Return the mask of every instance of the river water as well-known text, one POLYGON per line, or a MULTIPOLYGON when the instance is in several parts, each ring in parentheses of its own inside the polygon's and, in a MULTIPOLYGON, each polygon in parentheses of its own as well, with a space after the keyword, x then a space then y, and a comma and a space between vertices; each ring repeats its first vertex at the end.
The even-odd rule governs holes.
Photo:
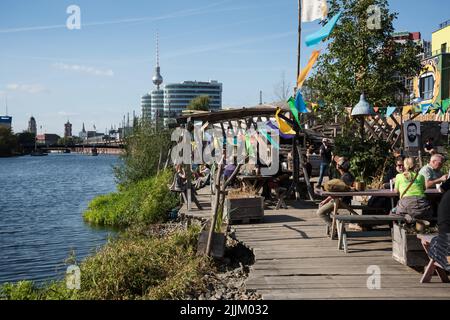
POLYGON ((113 231, 90 226, 83 221, 82 214, 91 200, 97 195, 112 192, 116 189, 112 167, 117 163, 118 157, 102 155, 97 157, 69 154, 52 154, 47 157, 27 157, 0 159, 0 284, 22 280, 31 280, 37 283, 62 278, 66 272, 65 260, 74 252, 78 262, 102 246, 113 233, 113 231))

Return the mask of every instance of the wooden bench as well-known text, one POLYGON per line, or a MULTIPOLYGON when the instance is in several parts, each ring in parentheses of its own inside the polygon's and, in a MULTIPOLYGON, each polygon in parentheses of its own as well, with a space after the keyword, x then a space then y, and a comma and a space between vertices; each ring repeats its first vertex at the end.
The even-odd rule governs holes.
POLYGON ((338 237, 338 249, 341 250, 343 249, 345 253, 348 253, 348 249, 347 238, 351 235, 355 234, 361 237, 378 236, 388 236, 392 232, 380 231, 381 230, 376 231, 354 232, 347 232, 345 226, 348 224, 358 223, 362 223, 368 225, 380 225, 387 224, 393 222, 403 222, 406 220, 402 217, 390 216, 386 215, 382 216, 378 215, 335 215, 334 218, 336 221, 338 237))

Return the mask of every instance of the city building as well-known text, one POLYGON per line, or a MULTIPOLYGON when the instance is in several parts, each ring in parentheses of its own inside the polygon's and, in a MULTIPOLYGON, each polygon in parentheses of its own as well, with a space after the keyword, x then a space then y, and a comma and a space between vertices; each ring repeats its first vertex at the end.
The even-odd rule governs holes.
POLYGON ((36 135, 37 133, 37 126, 35 118, 32 116, 29 121, 28 124, 28 130, 27 130, 28 132, 33 134, 36 135))
POLYGON ((12 125, 12 117, 8 116, 0 116, 0 127, 7 128, 7 129, 11 129, 12 125))
MULTIPOLYGON (((423 40, 420 32, 412 32, 405 31, 401 32, 397 32, 393 34, 393 40, 397 43, 404 44, 410 41, 417 45, 421 48, 420 59, 423 59, 431 54, 431 42, 423 40)), ((405 88, 405 92, 399 92, 397 98, 402 101, 406 104, 409 104, 411 99, 411 95, 414 91, 414 78, 410 77, 406 77, 400 74, 397 75, 397 80, 402 83, 404 88, 405 88)))
POLYGON ((167 125, 173 119, 179 116, 185 110, 192 100, 200 96, 209 96, 210 100, 210 111, 216 111, 222 109, 222 84, 217 81, 202 82, 192 81, 186 81, 179 83, 168 84, 161 88, 163 81, 161 74, 161 70, 159 62, 159 42, 157 37, 157 52, 155 74, 152 80, 156 89, 142 96, 141 99, 142 117, 144 121, 149 121, 157 125, 167 125))
POLYGON ((60 136, 55 134, 41 134, 36 136, 37 143, 41 145, 45 145, 47 147, 55 145, 57 145, 58 141, 60 138, 60 136))
POLYGON ((439 26, 439 29, 432 34, 432 49, 429 56, 426 56, 422 61, 423 70, 418 77, 414 78, 413 84, 414 96, 422 99, 422 106, 425 105, 437 104, 442 105, 442 101, 446 100, 450 98, 450 51, 448 47, 450 43, 450 20, 439 26))
POLYGON ((63 126, 65 126, 64 137, 67 138, 72 137, 72 125, 69 121, 63 126))
POLYGON ((190 81, 186 81, 181 83, 171 84, 166 85, 164 89, 164 116, 166 123, 169 119, 178 117, 188 106, 192 100, 200 96, 209 96, 210 100, 210 111, 219 111, 222 107, 222 84, 217 81, 204 82, 190 81))
POLYGON ((83 140, 87 138, 87 133, 85 129, 85 125, 83 122, 82 130, 79 134, 79 138, 83 139, 83 140))

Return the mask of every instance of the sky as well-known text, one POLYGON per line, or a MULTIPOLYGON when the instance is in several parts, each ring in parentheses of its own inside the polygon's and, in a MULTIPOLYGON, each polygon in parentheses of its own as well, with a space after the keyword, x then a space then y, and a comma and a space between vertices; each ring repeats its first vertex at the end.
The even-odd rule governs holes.
MULTIPOLYGON (((263 91, 263 102, 276 101, 275 88, 284 75, 287 82, 294 84, 297 65, 297 0, 168 0, 0 0, 0 115, 5 114, 6 96, 8 103, 8 114, 13 117, 13 128, 16 133, 26 130, 29 118, 33 115, 37 119, 39 133, 63 134, 65 121, 73 124, 73 134, 78 134, 84 122, 87 129, 103 132, 112 125, 118 126, 126 113, 141 115, 140 97, 154 88, 151 81, 155 68, 156 32, 160 38, 160 65, 165 84, 191 80, 204 81, 217 80, 223 84, 223 108, 250 106, 259 104, 259 91, 263 91), (69 30, 65 24, 70 15, 66 9, 71 5, 78 5, 81 15, 81 30, 69 30)), ((450 19, 450 2, 446 0, 389 0, 391 10, 400 13, 394 27, 399 31, 420 31, 424 39, 431 40, 431 33, 438 29, 439 24, 450 19)), ((318 22, 303 23, 303 37, 319 29, 318 22)), ((312 50, 302 44, 302 65, 306 64, 312 50)))

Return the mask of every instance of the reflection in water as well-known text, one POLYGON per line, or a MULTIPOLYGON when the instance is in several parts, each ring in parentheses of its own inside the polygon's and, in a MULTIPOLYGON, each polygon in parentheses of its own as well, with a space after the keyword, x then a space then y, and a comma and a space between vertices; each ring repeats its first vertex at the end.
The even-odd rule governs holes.
POLYGON ((28 157, 0 159, 0 283, 28 280, 39 282, 46 280, 60 278, 65 272, 65 261, 73 250, 79 262, 100 247, 113 232, 105 229, 88 225, 83 221, 82 214, 91 200, 97 195, 116 191, 112 167, 119 159, 114 156, 104 156, 94 157, 68 154, 66 155, 51 155, 47 157, 28 157))

